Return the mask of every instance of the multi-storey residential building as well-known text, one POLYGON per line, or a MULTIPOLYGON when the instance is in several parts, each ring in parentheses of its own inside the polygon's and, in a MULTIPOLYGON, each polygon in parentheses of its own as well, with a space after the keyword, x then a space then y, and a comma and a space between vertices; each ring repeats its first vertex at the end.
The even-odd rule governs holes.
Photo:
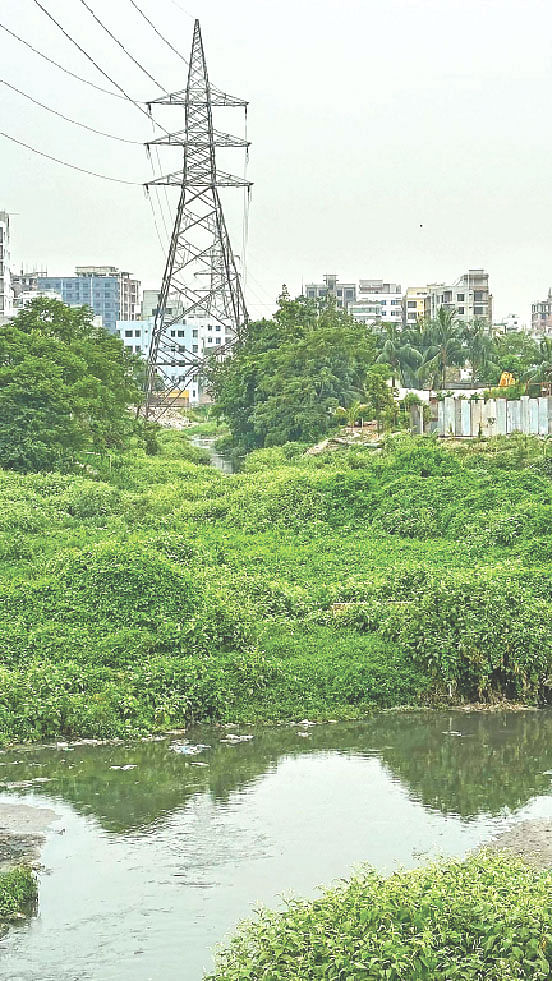
POLYGON ((515 332, 527 332, 527 326, 518 315, 513 313, 511 314, 507 314, 502 320, 493 322, 492 331, 495 335, 512 333, 515 332))
POLYGON ((538 336, 546 335, 552 333, 552 288, 549 288, 547 299, 532 304, 532 333, 538 336))
POLYGON ((0 211, 0 323, 4 322, 13 315, 13 304, 10 269, 10 219, 8 213, 0 211))
POLYGON ((129 273, 119 271, 116 267, 102 266, 90 266, 88 267, 77 267, 75 276, 69 277, 37 276, 37 290, 53 291, 61 295, 63 302, 71 306, 89 305, 96 316, 101 316, 104 327, 111 332, 115 332, 117 321, 125 318, 133 321, 138 316, 138 305, 140 282, 132 279, 129 273))
POLYGON ((331 296, 335 298, 337 308, 346 310, 350 310, 350 306, 356 299, 357 293, 355 284, 342 284, 335 274, 326 274, 323 278, 324 282, 321 284, 307 284, 304 288, 304 294, 307 299, 314 299, 321 302, 331 296))
MULTIPOLYGON (((14 307, 18 310, 22 304, 21 297, 25 295, 25 305, 31 301, 33 297, 32 294, 38 294, 38 276, 47 276, 47 270, 31 270, 25 271, 22 267, 18 273, 12 272, 11 279, 14 307)), ((60 298, 58 294, 55 295, 60 298)))
MULTIPOLYGON (((164 371, 175 386, 183 382, 188 385, 190 403, 197 403, 202 395, 200 383, 197 376, 188 381, 187 373, 190 357, 204 358, 231 342, 236 334, 232 329, 205 318, 189 317, 184 321, 171 324, 167 327, 166 336, 172 347, 163 366, 164 371)), ((146 360, 150 348, 154 319, 152 317, 139 321, 117 321, 115 334, 120 337, 125 347, 146 360)))
POLYGON ((433 284, 428 287, 428 293, 425 303, 425 319, 436 319, 440 307, 446 307, 455 311, 456 318, 462 322, 469 322, 476 318, 486 320, 490 326, 492 322, 492 296, 489 291, 489 280, 488 273, 482 269, 471 269, 451 285, 443 284, 433 284))
POLYGON ((429 287, 408 287, 404 295, 403 304, 403 326, 408 327, 412 327, 423 321, 425 316, 425 302, 429 292, 429 287))
POLYGON ((381 280, 360 280, 357 298, 349 307, 349 311, 356 320, 368 324, 389 323, 396 324, 399 328, 402 323, 402 299, 401 286, 393 283, 386 283, 381 280))
POLYGON ((120 271, 117 267, 107 266, 78 266, 75 270, 76 276, 100 277, 119 277, 119 304, 121 320, 133 320, 138 317, 140 300, 140 281, 132 278, 131 273, 120 271))
MULTIPOLYGON (((141 319, 146 320, 155 317, 160 299, 160 295, 158 290, 143 290, 141 306, 141 319)), ((173 295, 168 298, 166 310, 166 317, 170 319, 176 316, 180 316, 182 311, 182 303, 181 298, 177 295, 173 295)))

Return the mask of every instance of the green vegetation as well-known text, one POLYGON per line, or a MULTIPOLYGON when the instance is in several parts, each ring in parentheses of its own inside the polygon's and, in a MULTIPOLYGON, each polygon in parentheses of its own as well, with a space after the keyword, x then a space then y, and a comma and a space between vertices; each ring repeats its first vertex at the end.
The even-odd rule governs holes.
POLYGON ((138 359, 128 354, 120 341, 102 329, 94 327, 92 313, 88 308, 71 309, 59 301, 37 299, 0 332, 0 466, 23 472, 73 468, 78 457, 111 449, 119 450, 124 446, 132 427, 132 421, 126 409, 139 398, 138 382, 143 366, 138 359))
POLYGON ((274 319, 249 324, 232 357, 222 363, 212 362, 210 377, 218 413, 223 415, 231 430, 234 447, 243 453, 263 446, 280 445, 290 441, 312 441, 339 426, 334 414, 339 405, 348 405, 360 396, 367 369, 376 361, 376 341, 363 326, 330 305, 319 311, 315 303, 302 298, 292 301, 284 293, 274 319))
POLYGON ((444 700, 548 699, 550 674, 551 577, 548 565, 552 503, 550 464, 538 439, 492 441, 485 450, 454 453, 433 442, 403 438, 389 442, 382 454, 354 451, 306 458, 297 444, 252 453, 242 474, 227 477, 207 466, 182 433, 160 433, 158 454, 149 457, 138 445, 118 456, 98 458, 88 475, 0 473, 3 508, 0 524, 0 630, 0 737, 2 741, 138 734, 190 722, 338 717, 355 718, 376 706, 428 704, 444 700))
POLYGON ((328 891, 316 902, 289 902, 285 912, 262 911, 255 922, 243 925, 219 959, 218 968, 210 981, 302 981, 356 979, 397 979, 443 981, 466 981, 549 978, 552 965, 552 875, 531 868, 516 859, 483 855, 460 862, 433 866, 384 878, 369 870, 353 879, 347 884, 328 891))
POLYGON ((0 928, 4 925, 32 912, 37 898, 37 890, 35 877, 30 867, 26 866, 17 866, 0 872, 0 928))

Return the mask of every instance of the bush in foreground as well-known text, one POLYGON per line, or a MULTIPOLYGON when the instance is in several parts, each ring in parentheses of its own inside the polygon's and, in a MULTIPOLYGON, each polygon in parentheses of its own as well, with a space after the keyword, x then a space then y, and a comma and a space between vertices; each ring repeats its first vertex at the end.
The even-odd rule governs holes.
POLYGON ((552 874, 531 868, 516 858, 482 855, 460 862, 432 866, 383 878, 370 870, 352 879, 348 884, 329 891, 315 902, 291 902, 284 912, 261 911, 256 921, 242 925, 228 947, 219 955, 217 970, 209 981, 356 981, 362 979, 431 979, 435 981, 484 981, 530 978, 534 981, 549 977, 552 964, 552 874))
POLYGON ((35 878, 30 867, 26 866, 16 866, 0 873, 0 923, 10 922, 32 911, 37 897, 37 890, 35 878))

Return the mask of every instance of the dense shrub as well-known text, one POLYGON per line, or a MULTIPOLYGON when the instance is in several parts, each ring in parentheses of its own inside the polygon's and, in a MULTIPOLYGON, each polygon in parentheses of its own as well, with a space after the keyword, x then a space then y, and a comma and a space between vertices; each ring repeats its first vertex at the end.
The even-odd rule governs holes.
POLYGON ((432 866, 384 878, 369 870, 311 902, 289 901, 284 912, 261 911, 254 922, 242 925, 225 950, 219 954, 217 969, 209 981, 323 981, 342 981, 346 979, 407 979, 411 981, 468 981, 549 978, 552 967, 552 874, 532 869, 517 859, 483 855, 460 862, 432 866))
POLYGON ((0 871, 0 924, 12 921, 32 912, 37 896, 37 890, 35 878, 31 869, 27 866, 18 866, 0 871))
POLYGON ((160 433, 158 455, 148 457, 140 448, 113 458, 93 476, 0 474, 3 506, 0 529, 0 740, 49 739, 65 735, 128 735, 201 720, 355 717, 373 707, 434 701, 513 698, 527 701, 548 700, 552 674, 550 633, 552 584, 549 562, 552 481, 526 464, 501 472, 493 454, 455 453, 438 445, 401 439, 377 454, 361 452, 304 457, 296 445, 258 451, 249 470, 230 477, 190 461, 187 442, 180 433, 160 433))

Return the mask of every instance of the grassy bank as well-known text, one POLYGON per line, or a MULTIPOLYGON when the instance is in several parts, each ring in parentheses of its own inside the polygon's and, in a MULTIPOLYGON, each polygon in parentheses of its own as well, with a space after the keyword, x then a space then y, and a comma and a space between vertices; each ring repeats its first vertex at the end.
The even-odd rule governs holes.
POLYGON ((32 871, 29 866, 18 866, 0 872, 0 933, 4 926, 32 912, 37 898, 37 892, 36 881, 32 871))
POLYGON ((161 453, 149 458, 140 450, 94 463, 94 469, 82 476, 0 474, 3 508, 0 518, 0 740, 46 740, 59 737, 129 735, 198 721, 354 717, 374 707, 426 703, 442 699, 534 701, 548 697, 551 654, 552 575, 548 563, 552 538, 552 480, 541 442, 522 440, 491 444, 488 451, 464 454, 406 439, 378 454, 359 451, 305 459, 297 445, 251 454, 242 473, 227 478, 210 467, 180 432, 160 435, 161 453))
POLYGON ((466 861, 433 866, 384 879, 373 872, 364 873, 313 902, 291 902, 284 912, 262 911, 254 922, 243 926, 219 958, 218 968, 210 981, 305 981, 373 978, 444 981, 485 981, 529 978, 535 981, 549 977, 552 964, 552 874, 535 870, 513 858, 479 856, 466 861))

